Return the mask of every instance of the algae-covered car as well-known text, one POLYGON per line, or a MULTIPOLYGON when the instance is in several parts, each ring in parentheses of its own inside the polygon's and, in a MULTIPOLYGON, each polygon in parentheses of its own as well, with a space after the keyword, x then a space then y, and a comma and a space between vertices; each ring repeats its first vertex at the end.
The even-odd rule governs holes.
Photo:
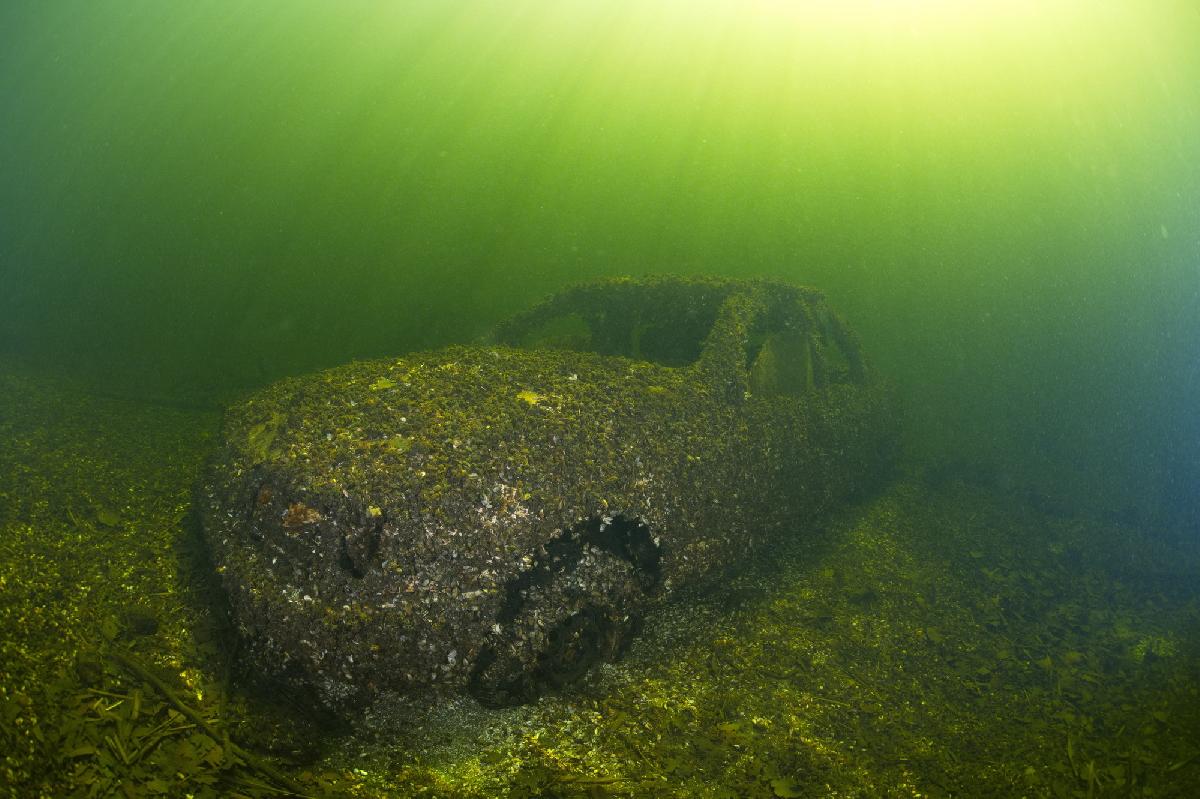
POLYGON ((890 392, 866 365, 855 338, 816 291, 773 281, 658 278, 609 280, 567 289, 499 327, 493 346, 458 346, 386 360, 360 362, 275 384, 229 410, 222 443, 201 487, 200 506, 205 532, 250 664, 335 712, 349 712, 380 696, 419 703, 467 691, 488 705, 520 702, 575 679, 594 663, 619 656, 647 611, 680 588, 722 578, 729 564, 776 535, 803 535, 816 515, 876 479, 892 458, 897 432, 890 392))

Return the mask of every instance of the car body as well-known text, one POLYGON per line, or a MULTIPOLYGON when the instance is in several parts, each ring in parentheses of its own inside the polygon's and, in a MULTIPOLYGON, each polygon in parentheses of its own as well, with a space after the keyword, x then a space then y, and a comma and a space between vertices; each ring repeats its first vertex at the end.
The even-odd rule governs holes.
POLYGON ((420 703, 463 692, 494 705, 525 701, 576 679, 594 663, 619 657, 647 613, 685 586, 720 581, 734 562, 778 535, 805 535, 822 512, 879 479, 896 454, 897 424, 892 392, 870 369, 855 338, 817 291, 776 281, 661 277, 606 280, 569 288, 503 324, 487 346, 457 346, 391 359, 359 362, 274 384, 228 410, 222 441, 200 487, 200 511, 206 536, 249 662, 320 705, 343 714, 384 696, 420 703))

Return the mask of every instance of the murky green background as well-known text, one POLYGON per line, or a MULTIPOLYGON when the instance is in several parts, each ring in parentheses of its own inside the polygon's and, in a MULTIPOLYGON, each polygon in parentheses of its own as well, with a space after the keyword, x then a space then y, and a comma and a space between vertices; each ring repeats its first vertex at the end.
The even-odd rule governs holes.
POLYGON ((495 2, 150 1, 6 2, 0 13, 0 355, 56 373, 77 375, 103 391, 165 401, 215 403, 280 375, 482 336, 493 322, 568 282, 599 275, 671 272, 780 276, 824 288, 907 398, 909 443, 917 456, 985 464, 995 479, 1139 523, 1195 529, 1199 491, 1200 265, 1200 11, 1184 2, 706 2, 504 0, 495 2))

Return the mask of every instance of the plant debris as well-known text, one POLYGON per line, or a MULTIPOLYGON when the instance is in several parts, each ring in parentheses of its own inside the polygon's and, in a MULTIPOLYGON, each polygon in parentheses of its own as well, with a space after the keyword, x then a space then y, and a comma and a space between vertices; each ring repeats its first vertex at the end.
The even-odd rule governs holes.
POLYGON ((729 584, 694 590, 654 615, 620 662, 605 664, 528 705, 492 710, 464 697, 416 712, 372 711, 351 731, 293 715, 284 695, 250 696, 231 679, 229 639, 186 523, 192 487, 219 423, 214 414, 102 400, 6 370, 0 381, 0 797, 127 796, 280 797, 289 790, 239 757, 229 743, 270 764, 311 797, 504 797, 736 798, 921 796, 1188 799, 1200 793, 1200 558, 1196 541, 1166 541, 1149 530, 1032 507, 1012 493, 914 469, 882 493, 836 513, 820 530, 782 539, 744 563, 729 584), (212 728, 196 723, 151 682, 113 658, 127 652, 212 728), (119 527, 103 526, 85 511, 101 495, 122 509, 119 527), (159 629, 140 635, 126 613, 133 606, 153 615, 159 629))

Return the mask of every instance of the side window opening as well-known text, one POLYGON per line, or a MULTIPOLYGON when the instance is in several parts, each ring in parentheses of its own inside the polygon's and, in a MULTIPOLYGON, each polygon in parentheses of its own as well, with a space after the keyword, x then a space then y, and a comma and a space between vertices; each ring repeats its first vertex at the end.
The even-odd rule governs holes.
POLYGON ((515 345, 523 349, 549 349, 587 351, 592 348, 592 331, 586 320, 579 313, 571 313, 551 318, 523 333, 515 345))
POLYGON ((579 288, 564 293, 501 326, 496 335, 500 343, 524 349, 560 349, 616 356, 674 367, 688 366, 698 360, 731 285, 662 280, 645 282, 615 281, 579 288))

